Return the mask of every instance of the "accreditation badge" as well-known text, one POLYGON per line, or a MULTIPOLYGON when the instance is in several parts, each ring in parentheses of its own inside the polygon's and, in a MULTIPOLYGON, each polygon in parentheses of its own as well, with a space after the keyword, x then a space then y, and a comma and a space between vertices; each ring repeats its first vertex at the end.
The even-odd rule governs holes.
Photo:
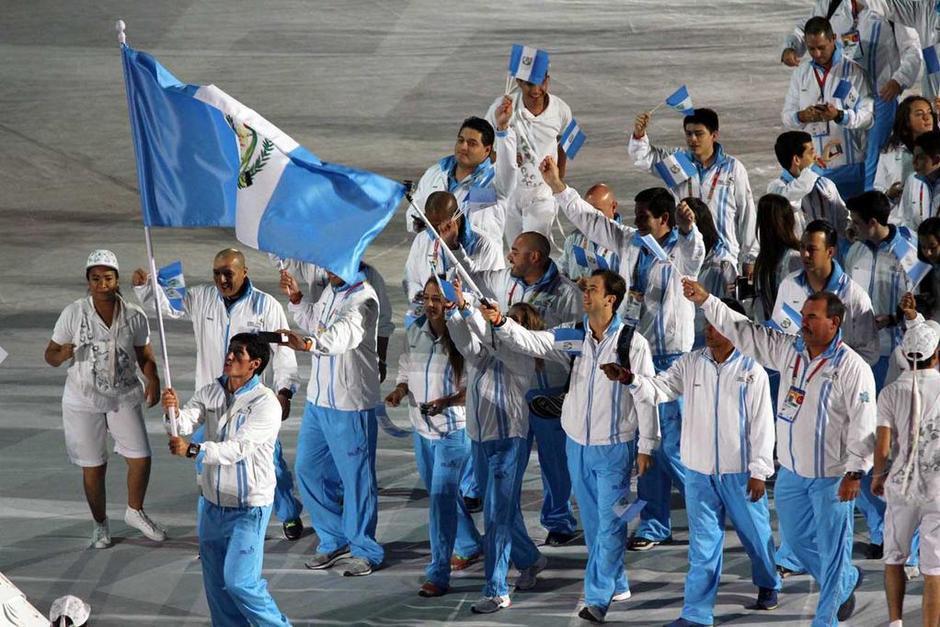
POLYGON ((791 423, 795 421, 797 414, 803 403, 805 398, 805 390, 792 384, 778 412, 778 419, 791 423))

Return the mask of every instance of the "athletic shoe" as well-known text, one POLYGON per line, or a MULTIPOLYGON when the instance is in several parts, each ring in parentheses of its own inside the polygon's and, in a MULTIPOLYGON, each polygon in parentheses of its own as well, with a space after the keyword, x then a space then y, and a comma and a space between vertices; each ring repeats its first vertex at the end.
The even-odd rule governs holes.
POLYGON ((354 557, 348 561, 346 567, 343 573, 344 577, 357 577, 370 575, 373 571, 373 566, 371 562, 363 558, 354 557))
POLYGON ((584 606, 577 615, 584 620, 594 623, 605 623, 605 613, 602 608, 593 606, 584 606))
POLYGON ((867 550, 866 554, 866 558, 873 560, 879 560, 883 559, 883 544, 878 544, 870 543, 867 550))
POLYGON ((665 627, 711 627, 708 625, 702 624, 690 621, 681 617, 666 625, 665 627))
POLYGON ((610 602, 620 602, 625 601, 631 598, 632 594, 629 589, 619 593, 615 593, 612 597, 610 602))
POLYGON ((574 533, 567 533, 554 531, 550 531, 547 536, 544 543, 545 545, 554 547, 563 546, 574 540, 578 534, 574 533))
POLYGON ((343 547, 330 553, 325 553, 317 552, 311 557, 309 561, 305 562, 305 567, 312 570, 319 570, 331 568, 337 561, 349 556, 350 553, 348 547, 343 547))
POLYGON ((106 518, 102 523, 95 522, 94 525, 91 546, 92 548, 99 549, 109 548, 112 544, 109 528, 108 520, 106 518))
POLYGON ((483 511, 483 502, 481 498, 471 497, 464 496, 463 500, 465 507, 469 513, 477 513, 483 511))
POLYGON ((918 565, 905 565, 904 569, 905 577, 906 581, 911 581, 919 577, 921 573, 918 565))
POLYGON ((802 575, 805 574, 805 571, 795 571, 783 566, 777 565, 776 568, 779 575, 781 579, 785 579, 792 576, 802 575))
POLYGON ((466 557, 455 554, 452 557, 450 563, 452 571, 460 571, 468 568, 482 559, 483 555, 482 551, 472 556, 466 557))
POLYGON ((127 506, 124 519, 126 524, 139 530, 149 539, 156 542, 161 542, 166 539, 166 535, 165 531, 150 519, 143 509, 137 510, 127 506))
POLYGON ((845 621, 853 615, 856 603, 855 591, 860 587, 864 579, 864 573, 857 565, 856 568, 858 575, 857 581, 847 600, 840 605, 837 612, 837 618, 840 622, 845 621))
POLYGON ((303 522, 298 518, 284 522, 282 527, 284 536, 287 540, 294 541, 300 539, 304 530, 303 522))
POLYGON ((534 588, 537 582, 537 575, 547 567, 547 559, 544 555, 540 555, 536 562, 527 568, 521 571, 515 582, 515 590, 525 591, 534 588))
POLYGON ((647 551, 653 548, 657 545, 670 542, 672 540, 671 536, 662 541, 658 541, 636 536, 630 538, 628 543, 627 550, 632 551, 647 551))
POLYGON ((776 609, 779 605, 778 600, 778 592, 771 588, 759 588, 757 599, 755 604, 746 609, 768 611, 776 609))
POLYGON ((419 596, 426 598, 439 597, 447 593, 448 588, 442 588, 430 581, 425 581, 420 588, 418 592, 419 596))
POLYGON ((511 606, 511 602, 510 598, 507 594, 506 596, 484 597, 471 606, 471 612, 477 614, 487 614, 494 613, 500 610, 511 606))

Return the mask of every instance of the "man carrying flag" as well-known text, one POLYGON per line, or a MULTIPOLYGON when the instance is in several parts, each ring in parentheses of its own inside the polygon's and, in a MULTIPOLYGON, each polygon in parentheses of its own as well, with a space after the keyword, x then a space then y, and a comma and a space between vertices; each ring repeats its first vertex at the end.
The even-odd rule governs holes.
POLYGON ((508 201, 504 238, 509 246, 521 232, 538 232, 549 238, 556 213, 550 191, 544 185, 538 172, 539 165, 544 157, 551 156, 558 159, 563 172, 567 157, 559 142, 562 136, 573 120, 571 109, 560 97, 549 94, 550 82, 548 52, 516 45, 511 55, 509 68, 512 85, 507 94, 496 99, 487 111, 486 118, 496 127, 498 111, 510 101, 512 116, 508 124, 515 132, 517 144, 517 162, 519 166, 515 187, 508 201))
POLYGON ((746 169, 739 160, 725 153, 719 140, 719 117, 712 109, 699 108, 684 117, 683 126, 687 146, 687 150, 659 148, 651 144, 647 131, 652 112, 641 113, 636 117, 633 132, 628 145, 628 151, 636 166, 663 177, 663 167, 656 167, 666 161, 666 169, 673 177, 668 187, 677 202, 686 197, 696 197, 705 202, 711 211, 719 234, 730 255, 738 260, 737 272, 750 277, 757 256, 756 223, 756 211, 746 169))

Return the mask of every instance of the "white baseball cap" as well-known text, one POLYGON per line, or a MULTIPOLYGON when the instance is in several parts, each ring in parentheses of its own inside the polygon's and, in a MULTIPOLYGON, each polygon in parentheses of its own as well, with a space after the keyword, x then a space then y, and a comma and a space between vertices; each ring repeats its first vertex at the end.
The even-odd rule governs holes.
POLYGON ((54 601, 50 609, 49 618, 53 624, 57 624, 61 618, 67 618, 71 620, 71 624, 77 626, 86 624, 89 618, 91 609, 89 604, 78 598, 71 595, 58 598, 54 601))
POLYGON ((105 249, 98 249, 91 252, 87 259, 85 267, 86 270, 95 266, 102 266, 111 268, 119 272, 119 264, 116 256, 112 251, 105 249))
POLYGON ((909 327, 902 340, 901 345, 901 350, 906 358, 919 361, 930 359, 936 351, 940 335, 935 328, 935 324, 925 323, 914 325, 909 327))

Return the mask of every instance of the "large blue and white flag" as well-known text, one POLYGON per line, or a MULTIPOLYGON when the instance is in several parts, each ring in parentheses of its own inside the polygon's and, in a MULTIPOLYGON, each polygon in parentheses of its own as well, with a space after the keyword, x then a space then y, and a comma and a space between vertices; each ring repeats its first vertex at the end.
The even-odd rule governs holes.
POLYGON ((669 188, 674 188, 695 175, 696 171, 695 166, 686 154, 682 151, 677 151, 654 164, 655 171, 669 188))
POLYGON ((640 238, 643 244, 659 261, 670 262, 669 256, 652 234, 646 234, 640 238))
POLYGON ((690 95, 687 89, 686 85, 682 85, 672 94, 665 99, 665 104, 671 108, 685 115, 690 115, 694 113, 694 106, 690 95))
POLYGON ((573 117, 571 121, 562 134, 559 144, 564 151, 567 158, 573 160, 580 149, 586 140, 586 135, 573 117))
POLYGON ((598 270, 610 270, 608 262, 603 256, 591 252, 580 246, 574 245, 571 250, 578 265, 591 271, 598 270))
POLYGON ((925 71, 928 75, 940 72, 940 44, 937 45, 926 47, 922 49, 922 53, 925 67, 925 71))
POLYGON ((901 266, 912 282, 915 288, 931 269, 930 264, 924 262, 919 259, 916 245, 902 237, 896 237, 892 247, 892 251, 901 266))
POLYGON ((159 269, 157 275, 157 282, 163 290, 171 306, 178 311, 183 311, 186 292, 185 280, 181 261, 177 260, 159 269))
POLYGON ((543 50, 515 43, 512 47, 508 65, 508 72, 513 77, 531 83, 539 85, 543 83, 548 74, 549 68, 549 54, 543 50))
MULTIPOLYGON (((150 55, 124 47, 124 53, 132 126, 148 129, 148 136, 157 136, 166 125, 172 138, 188 143, 189 139, 181 136, 192 129, 210 137, 211 148, 199 153, 200 159, 188 159, 186 176, 180 175, 181 167, 161 167, 177 158, 175 152, 164 153, 163 146, 171 142, 164 137, 156 147, 144 152, 154 159, 166 186, 185 190, 182 200, 189 200, 190 189, 205 184, 218 189, 232 209, 232 221, 225 224, 214 222, 205 225, 235 226, 237 239, 248 246, 283 257, 307 261, 326 268, 350 284, 356 281, 363 252, 391 218, 406 191, 402 184, 366 171, 324 162, 257 113, 214 86, 182 85, 150 55), (170 106, 185 97, 188 108, 170 106), (138 83, 149 84, 148 91, 131 87, 138 83)), ((154 175, 154 165, 138 158, 138 172, 142 193, 154 175)), ((215 205, 171 203, 171 211, 193 213, 212 210, 215 205)), ((191 226, 191 222, 174 220, 146 223, 164 226, 191 226)), ((135 131, 135 142, 139 156, 145 147, 135 131)), ((145 223, 149 212, 144 202, 145 223)))

